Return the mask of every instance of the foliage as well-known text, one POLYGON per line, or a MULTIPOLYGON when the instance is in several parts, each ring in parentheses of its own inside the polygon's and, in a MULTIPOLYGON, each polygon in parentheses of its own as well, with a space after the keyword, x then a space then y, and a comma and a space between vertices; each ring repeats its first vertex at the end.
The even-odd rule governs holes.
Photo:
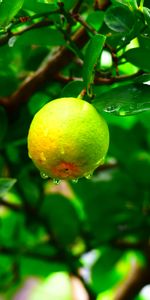
POLYGON ((65 0, 61 1, 51 0, 0 0, 0 177, 0 287, 1 299, 24 299, 35 300, 41 299, 70 300, 75 299, 80 300, 79 292, 83 299, 88 294, 90 300, 100 300, 147 299, 140 289, 149 283, 150 271, 149 241, 150 237, 150 104, 149 96, 150 64, 149 56, 150 46, 150 2, 146 0, 99 0, 91 1, 65 0), (58 97, 76 96, 80 95, 95 106, 107 121, 110 131, 110 147, 104 165, 98 168, 90 180, 82 179, 77 183, 62 181, 60 185, 56 185, 48 179, 43 180, 28 156, 26 140, 30 123, 35 113, 46 103, 58 97))

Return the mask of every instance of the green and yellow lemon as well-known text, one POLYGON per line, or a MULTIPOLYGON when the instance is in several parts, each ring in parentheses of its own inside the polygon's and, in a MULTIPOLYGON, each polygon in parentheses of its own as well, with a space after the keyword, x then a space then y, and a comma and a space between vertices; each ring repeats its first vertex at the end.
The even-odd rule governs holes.
POLYGON ((104 158, 107 152, 109 144, 109 132, 107 124, 103 118, 90 103, 80 99, 68 97, 69 98, 62 98, 51 101, 38 111, 34 117, 29 130, 28 139, 28 149, 30 158, 32 159, 36 167, 40 170, 44 177, 49 177, 57 180, 66 179, 70 179, 75 180, 82 177, 89 177, 98 166, 103 163, 104 158))

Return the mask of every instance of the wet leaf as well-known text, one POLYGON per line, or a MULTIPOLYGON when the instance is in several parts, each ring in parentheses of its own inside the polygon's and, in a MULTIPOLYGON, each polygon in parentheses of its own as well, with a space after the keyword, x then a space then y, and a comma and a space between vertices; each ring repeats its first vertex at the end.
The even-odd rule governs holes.
POLYGON ((93 101, 93 105, 100 111, 104 110, 106 112, 114 114, 114 115, 123 116, 136 114, 150 109, 150 96, 149 98, 150 90, 150 86, 149 86, 145 84, 130 84, 128 85, 122 86, 114 88, 107 92, 102 94, 93 101))

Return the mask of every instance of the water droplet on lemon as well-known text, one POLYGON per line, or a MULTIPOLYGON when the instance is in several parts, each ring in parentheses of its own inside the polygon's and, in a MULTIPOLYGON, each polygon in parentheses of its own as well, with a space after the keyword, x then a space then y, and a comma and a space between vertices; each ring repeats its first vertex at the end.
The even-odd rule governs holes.
POLYGON ((44 172, 40 172, 40 174, 43 179, 47 179, 49 176, 45 173, 44 172))
POLYGON ((61 182, 61 180, 57 179, 53 179, 53 183, 57 185, 59 185, 61 182))
POLYGON ((78 177, 77 179, 73 179, 72 181, 73 183, 77 183, 78 181, 78 177))
POLYGON ((90 174, 86 174, 85 177, 86 179, 90 180, 92 178, 93 174, 94 173, 88 173, 90 174))

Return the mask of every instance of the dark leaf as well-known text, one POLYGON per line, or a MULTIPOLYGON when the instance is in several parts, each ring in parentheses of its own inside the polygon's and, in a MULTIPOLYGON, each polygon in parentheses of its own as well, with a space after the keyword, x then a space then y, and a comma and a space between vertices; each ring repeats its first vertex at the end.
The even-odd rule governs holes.
POLYGON ((8 125, 7 115, 5 109, 2 107, 0 107, 0 146, 1 144, 1 143, 3 140, 7 131, 8 125))
POLYGON ((150 66, 149 53, 149 49, 145 49, 140 47, 138 48, 134 48, 129 50, 125 52, 124 56, 127 60, 141 69, 145 71, 150 71, 150 66))
POLYGON ((64 45, 65 43, 65 41, 62 33, 55 29, 47 28, 40 28, 36 29, 32 30, 34 31, 29 31, 20 36, 16 41, 14 45, 16 47, 20 46, 25 47, 28 45, 47 46, 64 45), (39 38, 40 35, 40 40, 39 38))
POLYGON ((61 97, 77 97, 80 93, 84 87, 84 82, 82 81, 72 81, 66 85, 63 89, 61 93, 61 97))
POLYGON ((106 24, 110 29, 115 31, 118 32, 126 32, 130 31, 134 24, 134 16, 132 12, 125 6, 110 6, 110 7, 106 12, 105 17, 104 19, 106 24))
POLYGON ((116 249, 110 248, 106 248, 102 250, 102 253, 99 258, 96 262, 92 268, 92 274, 91 272, 92 281, 92 285, 94 289, 97 293, 99 293, 112 288, 120 279, 121 277, 119 273, 115 268, 116 264, 120 258, 122 254, 122 252, 116 249))
POLYGON ((75 242, 75 240, 77 237, 79 233, 79 217, 76 209, 70 200, 58 194, 56 195, 47 196, 44 201, 43 204, 41 212, 42 216, 47 219, 46 220, 52 229, 54 235, 59 242, 65 245, 75 242))
POLYGON ((113 5, 114 4, 118 4, 118 3, 125 6, 128 6, 129 9, 137 9, 138 8, 137 1, 135 0, 112 0, 113 5))

